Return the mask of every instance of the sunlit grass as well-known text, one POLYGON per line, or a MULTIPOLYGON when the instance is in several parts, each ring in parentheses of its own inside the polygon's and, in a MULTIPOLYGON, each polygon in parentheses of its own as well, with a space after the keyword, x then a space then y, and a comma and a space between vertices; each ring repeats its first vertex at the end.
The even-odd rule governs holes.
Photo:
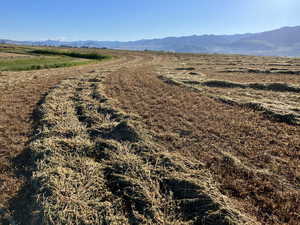
POLYGON ((112 56, 103 55, 98 53, 94 51, 82 51, 75 49, 64 49, 50 48, 44 49, 33 47, 12 46, 0 45, 0 52, 7 53, 11 53, 23 55, 25 57, 19 58, 18 57, 12 58, 6 58, 0 59, 0 71, 20 71, 33 70, 64 67, 67 67, 86 64, 91 63, 96 63, 102 60, 110 59, 112 56))
POLYGON ((56 55, 67 56, 75 58, 93 59, 97 60, 101 60, 111 58, 108 56, 99 54, 95 52, 87 52, 85 53, 77 51, 67 51, 48 49, 37 49, 29 52, 32 53, 42 55, 56 55))
POLYGON ((18 71, 33 70, 44 69, 53 68, 66 67, 85 64, 93 62, 92 60, 74 60, 73 58, 67 57, 34 57, 30 58, 26 58, 10 59, 0 60, 0 71, 18 71))

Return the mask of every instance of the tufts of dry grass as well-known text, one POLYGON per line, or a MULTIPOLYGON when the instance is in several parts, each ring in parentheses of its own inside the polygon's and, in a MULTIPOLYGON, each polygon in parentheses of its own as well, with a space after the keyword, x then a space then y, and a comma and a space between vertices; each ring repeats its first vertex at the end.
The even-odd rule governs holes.
POLYGON ((213 181, 209 171, 202 166, 197 160, 191 160, 175 153, 170 152, 154 140, 154 134, 144 129, 141 118, 134 114, 125 113, 116 108, 116 103, 105 95, 103 85, 103 77, 100 75, 96 77, 67 80, 63 82, 49 93, 40 108, 41 119, 34 138, 30 145, 36 166, 33 174, 34 196, 33 214, 31 224, 202 224, 239 224, 250 223, 251 219, 242 214, 234 207, 232 202, 221 193, 213 181))
MULTIPOLYGON (((160 78, 167 83, 180 86, 186 86, 198 91, 202 94, 206 95, 223 102, 238 105, 244 107, 249 107, 252 109, 260 111, 269 118, 273 120, 284 122, 291 124, 299 124, 300 119, 299 108, 300 108, 299 99, 300 88, 296 78, 295 80, 285 78, 288 82, 284 83, 280 82, 272 82, 278 79, 269 78, 269 82, 261 82, 258 74, 250 78, 255 82, 247 83, 243 81, 243 76, 235 75, 234 82, 231 76, 211 75, 208 73, 199 73, 202 75, 192 75, 189 73, 178 73, 168 72, 170 68, 164 68, 164 71, 159 70, 160 78), (213 78, 219 78, 217 79, 211 79, 213 78)), ((276 75, 282 77, 286 75, 276 75)))
MULTIPOLYGON (((297 91, 292 92, 290 88, 297 88, 298 75, 289 73, 219 72, 225 69, 255 68, 261 71, 273 68, 297 71, 298 59, 215 55, 170 54, 145 52, 139 53, 106 50, 106 54, 112 54, 118 57, 114 62, 82 67, 17 73, 0 72, 0 88, 2 92, 0 117, 1 160, 1 180, 2 193, 0 198, 3 209, 10 208, 20 224, 286 224, 293 225, 299 223, 299 183, 300 179, 299 162, 299 127, 267 120, 264 115, 239 105, 237 99, 247 99, 246 96, 258 99, 271 99, 267 104, 280 106, 286 111, 286 105, 296 105, 299 97, 297 91), (68 77, 72 77, 55 86, 43 99, 34 116, 34 133, 29 145, 34 165, 28 172, 32 172, 31 181, 17 175, 31 157, 25 155, 20 163, 13 163, 12 159, 23 150, 31 128, 30 113, 42 95, 51 86, 68 77), (208 80, 219 81, 242 86, 233 88, 209 87, 200 84, 208 80), (154 71, 160 72, 165 84, 154 71), (21 167, 16 172, 14 166, 21 167), (287 85, 273 86, 278 83, 287 85), (244 85, 255 84, 251 87, 244 85), (27 180, 28 186, 23 185, 27 180)), ((244 105, 261 110, 268 109, 253 101, 244 101, 244 105)), ((17 223, 8 215, 4 223, 17 223)), ((0 218, 7 211, 0 209, 0 218)))
POLYGON ((89 157, 94 150, 94 143, 90 141, 89 136, 84 125, 80 122, 75 109, 75 103, 73 100, 78 83, 78 81, 72 80, 67 80, 55 89, 45 98, 45 102, 40 109, 42 115, 39 128, 37 128, 37 135, 30 146, 32 150, 34 160, 36 161, 36 171, 33 176, 33 182, 36 187, 36 203, 34 211, 38 213, 32 217, 32 224, 94 224, 100 220, 107 223, 112 219, 116 222, 124 223, 127 219, 118 216, 119 212, 111 204, 119 205, 118 201, 107 191, 103 170, 103 165, 89 157))
MULTIPOLYGON (((153 58, 136 53, 129 53, 125 51, 97 50, 100 54, 111 55, 115 58, 110 61, 104 61, 98 64, 80 66, 76 67, 41 70, 17 72, 12 72, 4 71, 0 72, 0 89, 2 94, 0 98, 0 172, 1 172, 0 179, 0 223, 3 224, 15 223, 13 216, 23 218, 25 225, 27 221, 27 206, 30 201, 28 197, 30 190, 27 186, 28 181, 29 183, 30 170, 26 168, 29 167, 30 161, 26 150, 32 131, 32 126, 37 118, 32 113, 39 101, 48 90, 62 80, 71 77, 75 77, 84 74, 95 73, 96 70, 110 71, 114 68, 119 68, 122 66, 134 64, 141 62, 145 59, 148 61, 153 58)), ((9 46, 3 51, 9 51, 22 56, 24 51, 31 50, 31 48, 15 46, 9 46)), ((89 49, 81 51, 89 52, 89 49)), ((0 46, 0 51, 2 51, 2 46, 0 46)))
POLYGON ((106 90, 109 96, 119 101, 118 106, 127 112, 135 113, 141 116, 146 127, 155 133, 155 141, 170 151, 178 153, 190 159, 198 159, 212 175, 212 179, 216 182, 218 190, 232 200, 241 211, 255 217, 261 224, 298 224, 299 218, 298 214, 300 194, 299 189, 299 150, 300 142, 299 135, 300 131, 298 126, 292 126, 267 120, 261 115, 251 110, 233 105, 223 104, 183 86, 171 85, 164 83, 147 67, 133 71, 123 71, 107 77, 106 90))

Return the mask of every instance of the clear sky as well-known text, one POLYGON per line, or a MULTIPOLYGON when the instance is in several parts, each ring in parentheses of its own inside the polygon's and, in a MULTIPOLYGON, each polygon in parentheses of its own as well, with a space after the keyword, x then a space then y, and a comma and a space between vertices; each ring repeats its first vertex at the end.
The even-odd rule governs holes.
POLYGON ((225 34, 257 32, 279 28, 283 26, 293 26, 300 25, 300 0, 108 0, 104 1, 100 0, 1 0, 0 7, 0 39, 29 40, 43 40, 50 39, 71 41, 72 40, 118 40, 122 41, 175 36, 210 34, 225 34))

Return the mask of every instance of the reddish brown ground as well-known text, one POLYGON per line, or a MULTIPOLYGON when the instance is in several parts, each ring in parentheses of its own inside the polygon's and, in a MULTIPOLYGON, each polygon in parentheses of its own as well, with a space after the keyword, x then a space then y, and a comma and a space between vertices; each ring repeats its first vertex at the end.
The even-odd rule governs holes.
POLYGON ((299 224, 300 218, 299 214, 300 208, 300 193, 299 189, 300 177, 299 161, 300 157, 300 127, 292 126, 282 123, 271 122, 256 112, 220 103, 200 94, 184 88, 166 84, 159 80, 151 67, 146 67, 133 70, 122 70, 109 76, 106 83, 109 96, 118 100, 121 108, 128 112, 133 112, 141 115, 147 128, 156 132, 158 141, 169 149, 200 160, 211 170, 223 193, 239 201, 245 212, 255 215, 259 221, 265 224, 299 224))
POLYGON ((68 77, 72 77, 97 70, 109 70, 113 67, 119 69, 107 76, 107 94, 119 101, 119 106, 128 112, 133 112, 142 116, 145 127, 156 132, 156 140, 172 151, 176 151, 199 160, 210 170, 223 193, 237 201, 242 211, 255 215, 262 224, 299 224, 300 198, 300 170, 299 166, 300 152, 300 127, 270 121, 259 113, 218 102, 200 94, 187 89, 166 84, 157 78, 155 71, 158 67, 144 65, 148 63, 164 65, 166 62, 171 63, 175 56, 158 57, 154 55, 143 53, 138 54, 119 52, 114 54, 121 55, 121 59, 96 65, 88 65, 79 67, 23 72, 0 72, 0 79, 0 207, 8 208, 10 203, 16 196, 26 180, 26 176, 17 176, 16 169, 20 169, 23 165, 13 163, 13 159, 24 151, 30 135, 32 126, 31 115, 38 102, 51 87, 68 77))
POLYGON ((32 129, 32 114, 38 103, 49 89, 64 79, 88 73, 94 72, 100 69, 109 69, 114 66, 126 65, 130 62, 134 62, 142 58, 137 56, 130 56, 125 52, 116 53, 114 52, 108 52, 107 54, 118 56, 115 60, 102 62, 98 64, 56 69, 19 72, 0 72, 0 162, 0 224, 6 223, 1 220, 7 221, 13 212, 9 212, 16 207, 15 198, 22 199, 22 194, 27 194, 20 191, 27 179, 22 170, 28 160, 26 155, 22 156, 31 135, 32 129), (20 157, 22 161, 16 161, 20 157))
MULTIPOLYGON (((1 207, 8 207, 8 201, 14 197, 24 183, 25 177, 17 177, 15 173, 15 166, 12 160, 23 151, 31 133, 31 122, 30 118, 34 109, 44 93, 46 93, 49 89, 51 87, 58 83, 63 79, 71 75, 63 70, 61 71, 45 71, 33 72, 36 74, 34 79, 28 79, 28 76, 32 76, 29 72, 23 73, 22 82, 13 81, 11 85, 7 83, 6 76, 1 78, 1 83, 0 90, 1 94, 0 99, 0 158, 1 162, 0 169, 0 197, 1 207), (49 76, 43 76, 43 73, 49 73, 49 76)), ((8 76, 14 76, 14 73, 8 73, 8 76)))

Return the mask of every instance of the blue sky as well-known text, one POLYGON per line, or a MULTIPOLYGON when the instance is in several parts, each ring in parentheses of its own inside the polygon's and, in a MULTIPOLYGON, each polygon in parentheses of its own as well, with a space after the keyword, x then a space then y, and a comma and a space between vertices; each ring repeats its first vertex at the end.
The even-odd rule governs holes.
POLYGON ((74 40, 118 40, 122 41, 175 36, 210 34, 227 34, 265 31, 285 26, 293 26, 300 25, 300 0, 294 0, 172 0, 69 0, 2 0, 0 6, 0 39, 4 38, 18 40, 35 40, 58 39, 69 41, 74 40))

